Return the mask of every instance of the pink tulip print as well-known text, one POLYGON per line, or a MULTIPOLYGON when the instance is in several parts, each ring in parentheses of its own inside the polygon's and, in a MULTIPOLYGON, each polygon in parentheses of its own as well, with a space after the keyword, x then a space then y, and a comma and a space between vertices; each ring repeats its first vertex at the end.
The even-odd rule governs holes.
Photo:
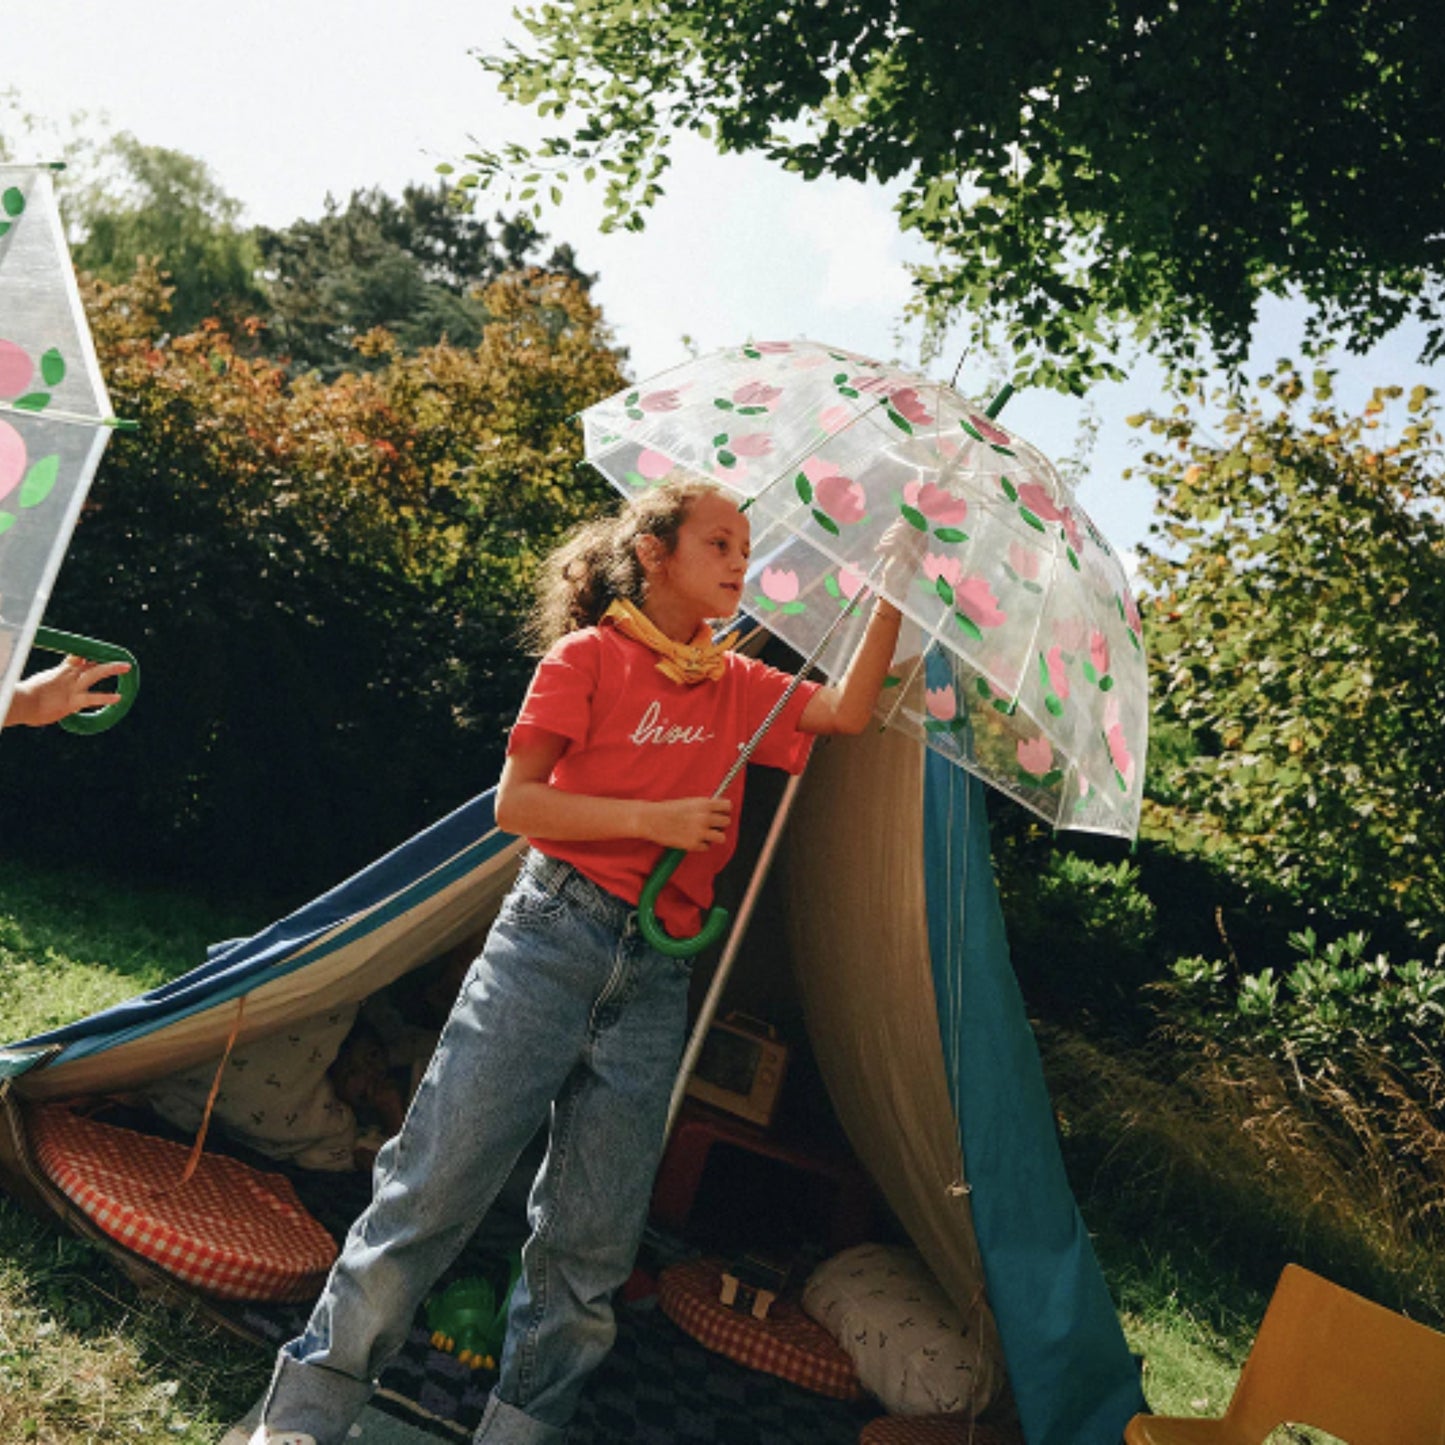
POLYGON ((815 502, 830 518, 843 525, 850 525, 862 520, 866 513, 866 498, 862 488, 857 482, 837 474, 825 477, 817 483, 815 490, 815 502))
POLYGON ((836 580, 839 594, 843 599, 851 600, 863 590, 867 582, 866 574, 854 566, 846 564, 837 569, 836 580))
POLYGON ((648 481, 657 481, 668 475, 674 468, 674 463, 670 457, 651 449, 644 449, 637 458, 636 469, 642 478, 648 481))
POLYGON ((1017 745, 1016 755, 1019 766, 1030 778, 1043 779, 1048 775, 1053 765, 1053 748, 1048 739, 1041 736, 1036 738, 1020 740, 1017 745))
POLYGON ((1091 682, 1095 682, 1107 691, 1108 685, 1110 656, 1108 641, 1102 632, 1093 630, 1089 639, 1089 656, 1086 674, 1091 682))
POLYGON ((999 608, 998 600, 992 592, 986 579, 975 574, 964 579, 955 590, 955 605, 961 616, 966 616, 976 629, 997 627, 1006 621, 1006 614, 999 608))
POLYGON ((929 553, 924 556, 921 566, 924 575, 936 585, 941 580, 945 583, 951 593, 957 590, 964 571, 962 564, 958 559, 953 557, 929 553))
POLYGON ((1076 653, 1082 650, 1088 639, 1090 629, 1085 621, 1079 617, 1055 618, 1052 629, 1054 638, 1066 653, 1076 653))
POLYGON ((1045 522, 1062 521, 1063 513, 1055 504, 1048 490, 1040 483, 1031 481, 1019 486, 1017 490, 1019 500, 1028 513, 1045 522))
POLYGON ((678 391, 674 389, 656 391, 643 395, 637 404, 641 411, 648 413, 664 413, 678 410, 682 403, 678 391))
POLYGON ((971 413, 959 423, 976 438, 996 447, 1009 447, 1012 443, 1012 437, 993 422, 982 416, 971 413))
POLYGON ((17 487, 25 475, 27 456, 25 442, 17 431, 5 421, 0 420, 0 498, 4 498, 17 487))
POLYGON ((1026 582, 1036 581, 1041 569, 1042 559, 1040 554, 1033 548, 1018 542, 1011 542, 1006 553, 1009 567, 1017 578, 1026 582))
POLYGON ((1103 734, 1120 790, 1127 793, 1132 784, 1134 775, 1134 760, 1128 748, 1126 735, 1119 717, 1118 702, 1111 698, 1106 705, 1103 720, 1103 734))
POLYGON ((34 372, 34 365, 28 353, 22 348, 11 341, 0 339, 0 399, 12 400, 24 393, 29 386, 34 372))
POLYGON ((952 686, 945 685, 938 688, 925 690, 925 703, 930 719, 943 727, 956 722, 958 711, 957 698, 952 686))
POLYGON ((969 513, 966 499, 956 496, 934 483, 925 483, 915 480, 904 485, 903 494, 905 502, 929 522, 937 526, 948 528, 956 527, 964 521, 969 513))
POLYGON ((764 409, 783 394, 781 389, 756 381, 745 384, 734 391, 731 398, 734 405, 741 407, 764 409))
POLYGON ((824 409, 818 416, 818 427, 830 435, 844 428, 857 413, 847 405, 837 404, 824 409))
POLYGON ((762 591, 756 599, 756 605, 763 611, 777 610, 787 614, 794 614, 806 611, 806 605, 799 600, 800 582, 797 572, 786 568, 764 568, 758 582, 762 591))
POLYGON ((892 391, 889 398, 891 408, 913 426, 929 425, 934 419, 914 388, 904 387, 892 391))
POLYGON ((750 433, 733 439, 730 448, 734 454, 740 457, 755 458, 768 454, 772 448, 772 439, 767 433, 750 433))
MULTIPOLYGON (((1062 648, 1055 644, 1044 656, 1044 674, 1048 689, 1059 702, 1066 701, 1071 693, 1062 648)), ((1055 710, 1050 706, 1050 712, 1055 710)))

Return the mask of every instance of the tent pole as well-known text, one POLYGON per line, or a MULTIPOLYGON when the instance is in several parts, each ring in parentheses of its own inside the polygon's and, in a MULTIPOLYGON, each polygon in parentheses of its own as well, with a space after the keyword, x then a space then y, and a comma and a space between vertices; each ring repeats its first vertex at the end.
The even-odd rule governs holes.
POLYGON ((670 1136, 683 1102, 687 1083, 696 1064, 745 934, 754 908, 771 868, 772 862, 802 781, 802 773, 790 777, 775 812, 725 947, 720 958, 687 1044, 671 1096, 665 1138, 670 1136))

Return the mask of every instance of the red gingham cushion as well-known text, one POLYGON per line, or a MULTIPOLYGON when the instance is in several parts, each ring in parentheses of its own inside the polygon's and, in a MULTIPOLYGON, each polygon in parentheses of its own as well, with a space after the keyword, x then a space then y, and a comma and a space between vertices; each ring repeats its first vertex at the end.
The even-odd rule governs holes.
POLYGON ((780 1298, 773 1303, 767 1318, 761 1321, 723 1305, 720 1300, 722 1264, 715 1260, 690 1260, 666 1268, 659 1278, 658 1303, 669 1318, 706 1347, 745 1366, 780 1377, 816 1393, 850 1402, 865 1397, 853 1364, 827 1331, 803 1312, 797 1301, 780 1298))
POLYGON ((979 1424, 964 1413, 929 1416, 886 1416, 869 1422, 860 1433, 858 1445, 1023 1445, 1021 1436, 979 1424))
POLYGON ((228 1299, 305 1300, 318 1291, 337 1253, 333 1238, 302 1206, 289 1181, 220 1155, 203 1154, 190 1181, 178 1187, 190 1151, 177 1143, 86 1119, 59 1105, 46 1105, 28 1113, 34 1156, 46 1175, 108 1236, 202 1291, 228 1299))

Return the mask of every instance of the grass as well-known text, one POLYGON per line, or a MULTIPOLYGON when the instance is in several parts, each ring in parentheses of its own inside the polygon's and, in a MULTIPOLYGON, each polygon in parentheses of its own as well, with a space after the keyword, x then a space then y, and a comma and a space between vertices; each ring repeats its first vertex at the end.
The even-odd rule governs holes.
MULTIPOLYGON (((1039 1034, 1070 1170, 1131 1349, 1145 1360, 1145 1395, 1158 1413, 1214 1415, 1223 1412, 1280 1266, 1309 1224, 1291 1219, 1279 1189, 1261 1204, 1253 1175, 1235 1180, 1243 1154, 1239 1128, 1199 1118, 1128 1058, 1051 1027, 1039 1034)), ((219 1331, 203 1318, 143 1297, 98 1250, 29 1215, 0 1195, 0 1441, 66 1445, 115 1440, 211 1442, 253 1402, 270 1372, 269 1354, 219 1331)), ((131 996, 194 967, 211 941, 252 931, 275 916, 275 910, 238 908, 86 875, 60 874, 0 858, 0 1031, 6 1041, 28 1036, 131 996)))

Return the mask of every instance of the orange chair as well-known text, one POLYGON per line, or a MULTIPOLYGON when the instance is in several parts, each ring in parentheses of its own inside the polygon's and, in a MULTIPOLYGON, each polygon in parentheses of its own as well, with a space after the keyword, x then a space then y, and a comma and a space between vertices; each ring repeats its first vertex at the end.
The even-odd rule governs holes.
POLYGON ((1138 1415, 1126 1426, 1126 1445, 1261 1445, 1281 1424, 1311 1425, 1353 1445, 1445 1445, 1445 1336, 1346 1290, 1298 1266, 1284 1268, 1224 1417, 1215 1420, 1138 1415))

